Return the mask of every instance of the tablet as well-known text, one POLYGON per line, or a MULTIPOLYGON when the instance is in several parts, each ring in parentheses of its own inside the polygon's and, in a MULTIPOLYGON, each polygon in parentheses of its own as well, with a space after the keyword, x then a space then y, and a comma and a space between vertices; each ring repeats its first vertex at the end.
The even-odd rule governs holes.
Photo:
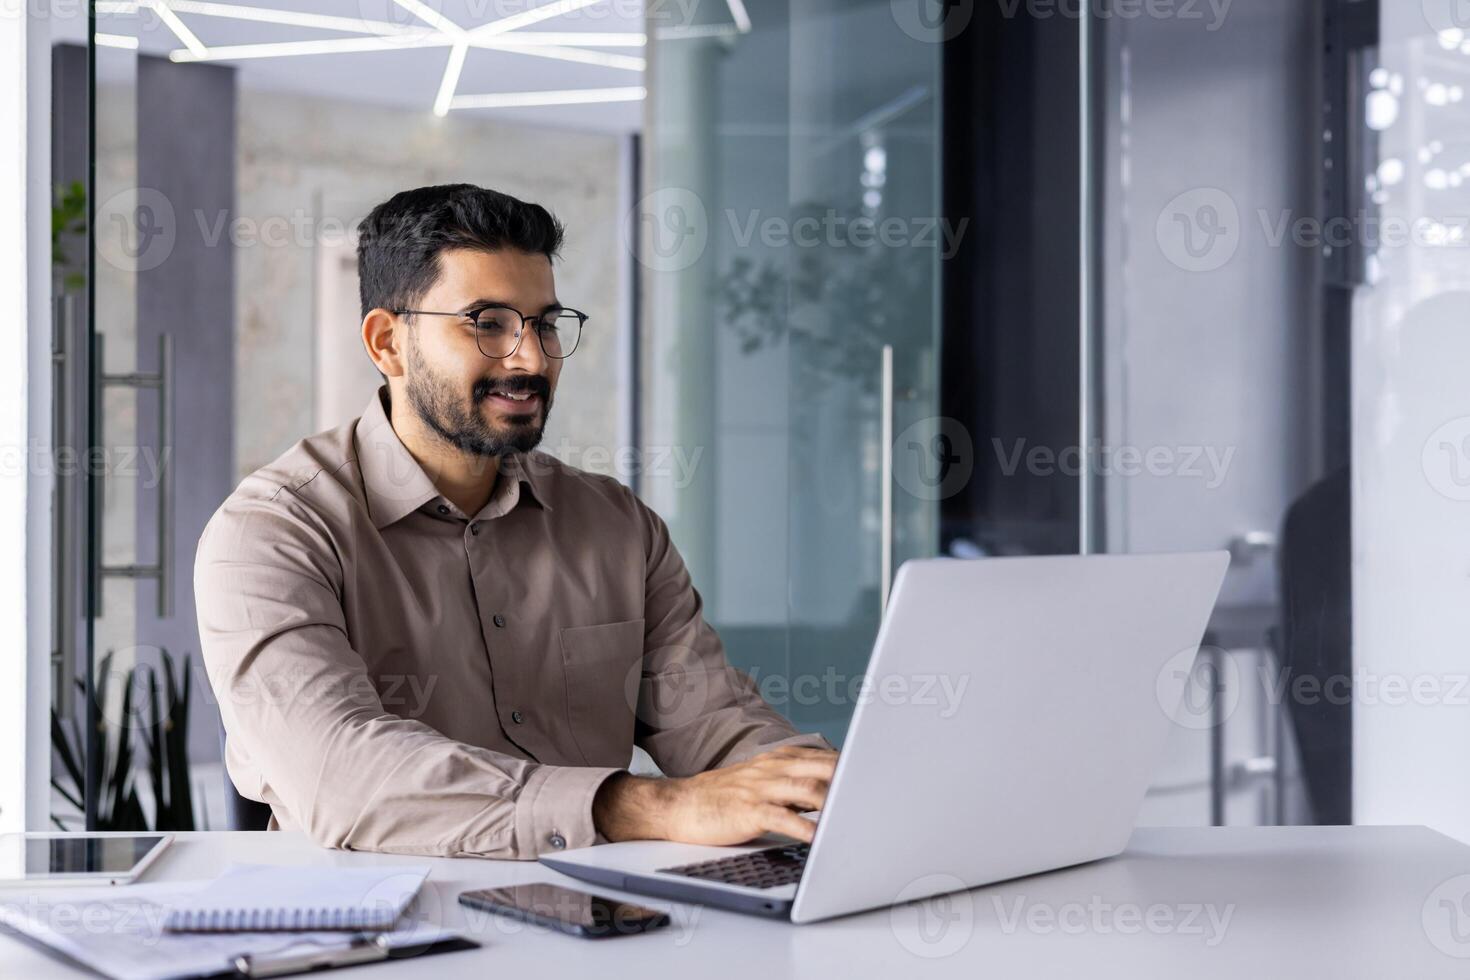
POLYGON ((0 835, 0 884, 91 883, 95 884, 132 882, 157 858, 173 839, 169 834, 139 834, 108 832, 85 833, 17 833, 0 835))

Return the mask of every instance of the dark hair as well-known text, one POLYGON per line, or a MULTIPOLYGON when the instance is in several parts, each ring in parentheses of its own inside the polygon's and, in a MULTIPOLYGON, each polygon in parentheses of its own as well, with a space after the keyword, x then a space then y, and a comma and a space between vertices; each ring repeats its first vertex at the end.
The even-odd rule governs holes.
POLYGON ((412 308, 439 278, 438 254, 448 249, 465 248, 492 251, 508 248, 554 257, 562 244, 564 227, 542 206, 470 184, 447 184, 402 191, 373 209, 359 226, 358 267, 362 316, 376 308, 395 309, 412 308))

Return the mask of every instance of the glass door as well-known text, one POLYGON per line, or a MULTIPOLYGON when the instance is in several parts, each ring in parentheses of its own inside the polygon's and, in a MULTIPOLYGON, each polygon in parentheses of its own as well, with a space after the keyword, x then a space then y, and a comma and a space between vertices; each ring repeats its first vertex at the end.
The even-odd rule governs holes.
POLYGON ((798 724, 842 743, 894 569, 907 558, 935 554, 939 502, 925 469, 937 431, 938 275, 943 235, 939 207, 939 37, 894 16, 891 5, 851 2, 798 5, 764 1, 696 11, 692 22, 671 7, 650 7, 650 91, 644 193, 629 219, 629 246, 637 249, 643 273, 641 434, 649 461, 639 491, 668 521, 733 664, 752 673, 764 696, 798 724))

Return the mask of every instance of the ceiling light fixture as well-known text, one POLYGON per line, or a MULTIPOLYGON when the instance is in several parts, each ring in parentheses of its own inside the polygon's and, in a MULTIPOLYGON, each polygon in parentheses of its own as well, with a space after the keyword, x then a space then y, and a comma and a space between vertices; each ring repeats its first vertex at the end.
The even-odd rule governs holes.
POLYGON ((207 55, 207 49, 200 39, 185 25, 164 0, 149 0, 148 6, 152 9, 163 22, 188 49, 197 56, 207 55))
MULTIPOLYGON (((539 91, 462 96, 456 95, 470 47, 644 73, 645 57, 589 49, 643 47, 648 36, 641 32, 518 32, 523 28, 602 2, 598 0, 556 0, 467 30, 422 0, 392 0, 426 26, 406 25, 380 20, 309 13, 210 0, 96 0, 98 14, 135 15, 151 9, 184 46, 168 54, 173 62, 215 62, 442 47, 451 49, 432 109, 440 117, 455 109, 634 101, 647 96, 642 86, 539 91), (180 13, 343 32, 357 36, 212 46, 206 46, 180 18, 180 13)), ((752 27, 743 0, 725 0, 735 24, 714 28, 719 32, 747 33, 752 27)), ((138 48, 138 38, 98 33, 98 45, 138 48)))
POLYGON ((434 114, 441 117, 447 115, 458 84, 468 50, 468 45, 462 41, 452 47, 449 58, 434 105, 434 114))
POLYGON ((646 89, 641 86, 629 87, 592 89, 554 90, 455 96, 452 105, 453 109, 527 107, 638 101, 646 98, 646 89))
POLYGON ((97 45, 101 46, 136 50, 139 45, 138 38, 129 36, 98 32, 94 34, 94 39, 97 45))

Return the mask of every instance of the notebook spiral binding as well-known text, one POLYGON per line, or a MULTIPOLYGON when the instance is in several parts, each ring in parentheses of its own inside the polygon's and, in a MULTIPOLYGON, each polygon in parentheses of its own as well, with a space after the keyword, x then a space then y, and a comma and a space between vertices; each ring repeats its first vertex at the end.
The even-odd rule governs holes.
POLYGON ((348 930, 377 931, 391 929, 396 919, 396 910, 389 908, 309 908, 305 909, 261 908, 240 908, 236 909, 173 909, 166 915, 165 928, 177 931, 214 932, 348 930))

